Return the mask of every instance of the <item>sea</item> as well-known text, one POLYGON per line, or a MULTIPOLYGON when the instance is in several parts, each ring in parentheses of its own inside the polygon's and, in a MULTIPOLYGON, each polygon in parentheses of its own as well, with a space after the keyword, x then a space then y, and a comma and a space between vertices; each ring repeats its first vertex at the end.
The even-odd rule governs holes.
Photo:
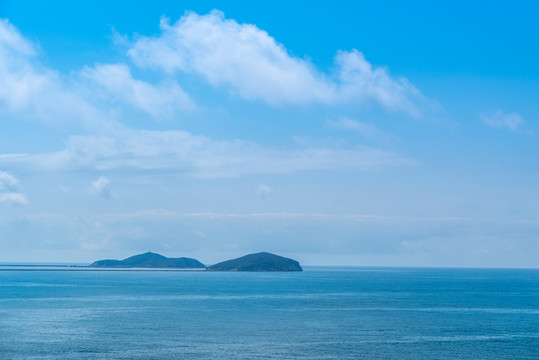
POLYGON ((68 268, 0 267, 0 360, 58 359, 156 359, 310 359, 539 359, 539 270, 523 269, 435 269, 413 268, 306 268, 304 272, 262 273, 185 271, 78 271, 68 268))

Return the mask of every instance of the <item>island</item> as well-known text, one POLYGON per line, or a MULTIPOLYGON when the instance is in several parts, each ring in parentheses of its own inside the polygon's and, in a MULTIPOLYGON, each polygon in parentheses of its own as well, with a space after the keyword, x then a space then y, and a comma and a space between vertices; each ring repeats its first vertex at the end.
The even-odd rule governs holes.
POLYGON ((261 272, 280 272, 303 271, 300 265, 297 261, 266 252, 250 254, 239 258, 226 261, 210 266, 205 270, 210 271, 238 271, 261 272))
POLYGON ((190 269, 204 269, 207 267, 197 260, 196 259, 183 257, 177 258, 168 258, 159 254, 151 252, 148 252, 130 257, 123 260, 102 260, 96 261, 88 266, 99 268, 167 268, 190 269))
POLYGON ((137 255, 121 260, 98 260, 88 266, 94 268, 114 268, 118 269, 127 268, 183 269, 195 269, 211 271, 231 271, 254 272, 280 272, 303 271, 298 261, 287 258, 266 252, 257 253, 246 255, 242 257, 226 261, 207 267, 196 259, 183 257, 177 258, 168 258, 160 254, 149 252, 137 255))

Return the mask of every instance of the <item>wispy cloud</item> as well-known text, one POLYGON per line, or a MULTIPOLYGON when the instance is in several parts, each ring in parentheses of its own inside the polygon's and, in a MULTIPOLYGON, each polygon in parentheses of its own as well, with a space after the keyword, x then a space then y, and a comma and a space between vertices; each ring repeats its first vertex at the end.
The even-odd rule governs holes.
POLYGON ((87 129, 100 129, 113 127, 118 120, 117 110, 123 105, 145 112, 156 118, 169 117, 178 111, 192 110, 195 104, 176 81, 165 81, 157 85, 134 78, 126 64, 99 64, 93 67, 87 66, 80 71, 67 74, 62 74, 42 65, 38 60, 39 50, 38 46, 24 38, 16 28, 6 20, 0 19, 0 93, 0 109, 15 115, 57 124, 67 124, 80 123, 87 129))
POLYGON ((139 169, 143 170, 160 169, 172 170, 198 177, 235 177, 247 174, 268 174, 289 173, 299 171, 337 169, 351 169, 370 170, 387 166, 408 166, 414 164, 414 160, 392 153, 368 147, 341 148, 331 147, 309 147, 277 148, 265 147, 251 142, 238 140, 230 141, 219 141, 203 136, 196 136, 184 131, 150 131, 124 128, 107 136, 73 136, 68 139, 66 149, 58 152, 29 155, 0 156, 0 164, 36 168, 44 170, 86 170, 139 169))
POLYGON ((354 131, 359 133, 363 136, 367 138, 376 138, 381 136, 382 132, 372 123, 367 123, 358 121, 347 117, 344 117, 338 120, 329 120, 325 123, 330 127, 336 129, 354 131))
MULTIPOLYGON (((492 266, 500 259, 514 257, 521 260, 520 266, 532 266, 536 263, 538 222, 506 219, 443 217, 384 216, 352 214, 285 212, 184 212, 156 209, 131 212, 123 212, 74 217, 70 214, 43 213, 20 215, 15 214, 0 217, 0 231, 26 240, 4 242, 4 248, 24 254, 31 247, 40 253, 34 255, 37 259, 45 253, 52 255, 59 252, 64 254, 58 260, 73 261, 73 255, 88 256, 81 261, 92 261, 111 253, 132 253, 146 249, 181 252, 177 256, 184 256, 188 253, 197 254, 204 260, 215 255, 216 248, 222 255, 233 248, 239 253, 269 248, 280 253, 317 254, 320 259, 339 254, 362 256, 369 255, 416 256, 410 264, 429 266, 441 265, 452 266, 447 256, 463 259, 465 266, 492 266), (519 252, 524 252, 527 256, 518 256, 519 252), (214 250, 208 254, 208 247, 214 250)), ((369 265, 392 265, 374 259, 369 265)), ((365 265, 365 262, 345 262, 346 265, 365 265)))
POLYGON ((519 130, 523 126, 524 122, 523 118, 519 114, 515 113, 506 113, 500 110, 496 111, 496 112, 488 114, 480 114, 480 120, 486 125, 494 128, 507 129, 511 131, 515 131, 519 130))
POLYGON ((384 67, 375 67, 365 59, 364 55, 355 49, 348 51, 340 51, 336 56, 335 61, 338 70, 337 74, 340 81, 338 84, 337 101, 354 102, 374 101, 391 110, 401 110, 406 112, 413 116, 418 116, 420 113, 420 106, 425 100, 423 96, 415 86, 404 77, 395 78, 390 75, 388 69, 384 67))
POLYGON ((19 180, 12 175, 6 172, 0 171, 0 191, 11 191, 17 188, 19 184, 19 180))
POLYGON ((16 205, 24 205, 28 204, 27 196, 19 191, 19 180, 12 175, 6 172, 0 171, 0 203, 6 203, 16 205))
POLYGON ((360 222, 386 224, 392 223, 405 225, 411 223, 462 223, 482 221, 491 221, 487 219, 480 219, 456 217, 444 216, 420 217, 400 216, 384 216, 365 214, 343 214, 312 212, 252 212, 248 213, 206 212, 179 212, 162 209, 149 209, 130 213, 107 213, 102 215, 102 222, 113 221, 123 221, 127 219, 178 219, 183 218, 187 219, 192 218, 216 219, 311 219, 315 221, 323 219, 332 220, 341 220, 355 222, 360 222))
POLYGON ((10 192, 6 193, 0 193, 0 203, 6 203, 14 205, 27 205, 29 202, 26 195, 22 193, 10 192))
POLYGON ((189 12, 171 26, 166 18, 161 20, 161 34, 156 37, 138 37, 128 52, 138 66, 161 69, 170 74, 181 72, 198 74, 216 87, 223 87, 245 99, 259 99, 271 104, 298 103, 317 103, 332 104, 351 102, 375 102, 389 109, 400 110, 416 116, 419 112, 418 105, 424 100, 421 94, 406 78, 393 78, 385 67, 375 67, 367 61, 362 53, 356 50, 346 51, 339 51, 335 59, 335 73, 325 74, 307 60, 290 55, 286 48, 266 32, 251 24, 241 24, 231 19, 226 19, 222 12, 214 10, 208 16, 189 12))

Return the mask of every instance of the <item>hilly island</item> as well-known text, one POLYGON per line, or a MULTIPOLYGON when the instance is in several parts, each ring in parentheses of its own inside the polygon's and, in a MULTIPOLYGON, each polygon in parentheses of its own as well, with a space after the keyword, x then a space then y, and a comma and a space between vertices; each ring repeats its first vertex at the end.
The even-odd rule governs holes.
POLYGON ((192 269, 203 269, 207 267, 195 259, 182 257, 180 258, 168 258, 160 254, 149 252, 148 252, 130 257, 123 260, 100 260, 91 264, 90 267, 109 268, 169 268, 192 269))
POLYGON ((88 267, 103 268, 136 268, 199 269, 204 269, 210 271, 237 271, 260 272, 278 272, 301 271, 303 270, 297 261, 287 258, 266 252, 251 254, 238 258, 226 261, 207 267, 199 261, 195 259, 183 257, 179 258, 168 258, 160 254, 149 252, 137 255, 121 260, 100 260, 93 263, 88 267))
POLYGON ((302 271, 301 267, 297 261, 266 252, 259 252, 261 253, 250 254, 239 258, 226 261, 213 265, 207 268, 208 271, 249 271, 253 272, 274 271, 302 271))

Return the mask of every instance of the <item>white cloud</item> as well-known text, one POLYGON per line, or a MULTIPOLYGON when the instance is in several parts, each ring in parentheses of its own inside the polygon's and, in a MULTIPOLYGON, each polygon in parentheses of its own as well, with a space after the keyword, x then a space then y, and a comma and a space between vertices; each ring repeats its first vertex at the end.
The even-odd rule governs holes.
POLYGON ((265 184, 261 183, 256 188, 257 196, 263 199, 268 197, 269 196, 273 193, 273 189, 269 186, 265 184))
POLYGON ((359 133, 363 136, 369 138, 373 138, 381 136, 381 132, 374 124, 362 122, 352 119, 344 117, 339 120, 328 120, 327 125, 332 128, 337 129, 355 131, 359 133))
POLYGON ((367 147, 359 147, 348 149, 325 147, 268 148, 254 143, 239 140, 229 141, 217 141, 204 136, 196 136, 184 131, 152 131, 125 129, 109 136, 73 136, 68 139, 66 149, 58 152, 33 155, 4 156, 0 158, 0 164, 15 166, 27 166, 49 170, 73 170, 82 169, 99 171, 123 168, 148 170, 163 169, 172 170, 199 177, 234 177, 246 174, 262 174, 289 173, 297 171, 355 168, 365 170, 386 166, 398 166, 414 164, 412 160, 400 156, 396 154, 367 147))
POLYGON ((395 79, 391 77, 388 70, 382 67, 375 67, 367 61, 362 53, 354 49, 351 51, 340 51, 336 57, 336 62, 340 81, 338 95, 341 100, 350 102, 370 100, 377 102, 389 109, 406 111, 412 115, 418 115, 419 111, 417 107, 418 103, 423 101, 423 97, 419 91, 406 79, 402 77, 395 79))
POLYGON ((499 110, 490 114, 481 114, 480 119, 483 123, 491 127, 504 129, 508 129, 512 131, 516 131, 520 129, 524 122, 523 118, 519 114, 515 113, 505 113, 499 110))
MULTIPOLYGON (((119 124, 125 117, 121 111, 124 104, 140 109, 156 117, 168 116, 178 110, 186 110, 193 106, 191 100, 175 82, 166 82, 155 85, 134 78, 128 66, 124 64, 101 64, 64 76, 44 67, 37 61, 38 47, 25 39, 6 19, 0 22, 0 98, 0 110, 48 121, 86 124, 85 129, 96 135, 71 136, 67 139, 65 149, 55 152, 31 155, 25 154, 0 154, 0 164, 46 170, 54 169, 65 170, 88 169, 97 171, 121 168, 148 169, 165 169, 202 177, 232 177, 246 174, 287 173, 298 171, 351 168, 370 169, 377 167, 410 164, 410 160, 395 154, 367 147, 343 148, 327 146, 297 145, 293 147, 272 148, 241 140, 221 141, 180 131, 156 131, 134 130, 119 124)), ((290 56, 284 48, 265 32, 252 25, 239 24, 233 20, 226 20, 220 12, 213 12, 204 16, 189 13, 173 26, 162 23, 163 34, 158 38, 140 38, 130 52, 134 59, 149 66, 155 65, 169 71, 182 70, 200 73, 216 85, 223 84, 232 88, 242 96, 260 98, 270 102, 333 102, 340 89, 305 60, 290 56), (168 65, 172 53, 176 55, 168 65)), ((376 69, 369 68, 370 64, 357 60, 358 54, 353 52, 339 55, 343 59, 351 56, 368 70, 357 72, 378 74, 376 69)), ((340 76, 347 81, 344 88, 352 81, 354 64, 349 64, 340 76)), ((383 74, 373 78, 384 78, 383 74)))
POLYGON ((9 191, 13 190, 18 187, 19 184, 19 180, 17 179, 12 175, 6 172, 0 171, 0 192, 5 191, 9 191))
POLYGON ((114 193, 112 191, 109 186, 110 182, 110 181, 107 177, 101 176, 98 179, 93 182, 92 183, 91 189, 92 193, 96 196, 107 198, 109 198, 114 197, 114 193))
MULTIPOLYGON (((372 223, 384 225, 396 224, 405 226, 411 223, 423 223, 427 224, 432 223, 444 224, 451 223, 466 223, 479 220, 470 218, 439 216, 424 217, 402 216, 384 216, 364 214, 344 214, 322 213, 288 212, 263 212, 241 213, 203 212, 179 212, 160 209, 149 209, 130 213, 106 213, 102 214, 104 222, 112 221, 110 222, 125 221, 131 219, 147 219, 151 220, 158 219, 193 219, 197 218, 206 219, 310 219, 314 221, 327 220, 337 220, 348 221, 356 223, 372 223)), ((530 224, 534 226, 539 225, 539 220, 530 224)))
POLYGON ((0 203, 6 203, 14 205, 26 205, 29 203, 26 195, 21 193, 11 192, 7 192, 9 193, 0 193, 0 203))
POLYGON ((0 58, 11 60, 5 55, 11 52, 23 54, 30 56, 34 55, 35 53, 34 45, 22 37, 22 36, 13 25, 10 24, 8 20, 4 19, 0 19, 0 51, 3 56, 0 58))
POLYGON ((28 200, 25 194, 18 192, 19 186, 19 180, 12 175, 6 172, 0 171, 0 203, 5 203, 19 205, 24 205, 28 204, 28 200))
POLYGON ((68 119, 73 122, 73 119, 97 121, 99 112, 91 106, 81 97, 66 88, 66 82, 59 74, 40 65, 36 58, 38 53, 37 46, 26 40, 13 25, 6 20, 0 19, 0 85, 0 110, 4 110, 35 119, 50 121, 58 121, 68 119))
POLYGON ((161 20, 162 35, 157 38, 141 37, 128 52, 138 65, 161 68, 168 72, 182 71, 193 72, 203 76, 207 81, 216 86, 224 86, 245 99, 262 99, 270 103, 323 101, 327 102, 332 100, 333 92, 332 86, 307 62, 301 59, 292 57, 288 54, 285 48, 265 32, 252 25, 239 24, 233 20, 226 20, 221 12, 215 11, 202 17, 194 13, 188 13, 172 26, 161 20))
POLYGON ((24 261, 37 261, 45 256, 59 262, 71 261, 90 262, 105 256, 120 258, 148 249, 159 252, 177 251, 176 256, 190 256, 209 263, 262 249, 284 254, 295 253, 301 262, 307 264, 344 265, 377 265, 434 266, 535 267, 538 248, 537 236, 539 222, 492 218, 401 217, 323 213, 188 213, 160 210, 139 211, 77 216, 70 214, 43 213, 13 214, 0 217, 0 231, 5 239, 21 239, 21 241, 3 241, 4 261, 14 258, 24 261), (342 261, 348 256, 356 256, 355 260, 342 261), (96 252, 80 251, 93 248, 96 252), (227 242, 214 239, 234 239, 227 242), (231 249, 235 254, 227 255, 231 249))
POLYGON ((171 81, 162 83, 155 86, 149 83, 140 80, 134 79, 128 66, 124 64, 99 64, 92 68, 86 67, 82 72, 83 77, 90 80, 98 85, 102 91, 95 91, 95 93, 101 93, 105 90, 103 97, 108 100, 112 98, 117 101, 127 103, 148 113, 155 117, 171 117, 178 110, 190 110, 194 109, 194 103, 190 98, 181 88, 177 83, 171 81))
POLYGON ((205 238, 207 238, 207 235, 203 232, 199 230, 195 230, 194 233, 200 237, 205 238))
POLYGON ((387 69, 373 67, 358 50, 339 52, 336 57, 336 73, 327 75, 323 73, 307 60, 291 56, 283 45, 279 43, 266 32, 250 24, 239 24, 235 20, 225 19, 223 12, 215 11, 203 16, 190 12, 171 26, 165 18, 160 22, 161 35, 157 37, 139 37, 128 52, 138 66, 161 69, 168 73, 173 73, 178 71, 199 74, 214 86, 222 86, 246 99, 260 99, 272 104, 317 102, 331 104, 346 102, 363 102, 374 101, 389 109, 402 110, 414 115, 418 113, 417 104, 423 100, 418 90, 404 78, 395 79, 390 76, 387 69))
POLYGON ((115 112, 122 103, 148 113, 155 117, 169 117, 176 111, 194 109, 194 103, 175 81, 164 82, 156 85, 133 78, 128 67, 123 64, 96 65, 95 67, 85 67, 82 71, 64 75, 43 66, 38 61, 38 47, 24 38, 16 28, 6 20, 0 19, 0 85, 0 109, 16 115, 58 124, 68 124, 79 123, 92 130, 114 127, 118 117, 115 112))
MULTIPOLYGON (((126 131, 120 124, 122 103, 139 109, 157 118, 169 117, 177 112, 194 109, 193 102, 177 83, 171 80, 155 85, 135 78, 126 64, 99 64, 65 76, 44 67, 38 61, 38 46, 25 39, 6 19, 0 22, 0 109, 20 116, 62 124, 80 123, 88 130, 111 135, 71 137, 64 151, 33 156, 19 155, 1 155, 0 163, 34 162, 37 166, 62 168, 67 166, 93 167, 100 169, 128 166, 143 168, 173 168, 204 176, 236 176, 243 173, 280 172, 347 167, 370 167, 382 164, 402 163, 403 159, 392 154, 367 148, 348 150, 312 147, 300 149, 268 149, 243 141, 217 141, 180 131, 126 131)), ((239 24, 233 20, 226 20, 222 13, 215 11, 205 16, 189 13, 172 26, 162 22, 162 35, 157 38, 140 38, 129 52, 138 63, 150 66, 157 66, 171 72, 178 70, 194 72, 202 75, 215 85, 224 85, 244 98, 258 98, 273 103, 317 101, 327 103, 373 99, 388 107, 401 108, 411 112, 407 94, 415 94, 412 87, 400 86, 405 82, 392 80, 385 69, 375 69, 356 51, 339 53, 337 60, 339 81, 331 81, 307 61, 289 55, 285 48, 265 32, 252 25, 239 24)))

